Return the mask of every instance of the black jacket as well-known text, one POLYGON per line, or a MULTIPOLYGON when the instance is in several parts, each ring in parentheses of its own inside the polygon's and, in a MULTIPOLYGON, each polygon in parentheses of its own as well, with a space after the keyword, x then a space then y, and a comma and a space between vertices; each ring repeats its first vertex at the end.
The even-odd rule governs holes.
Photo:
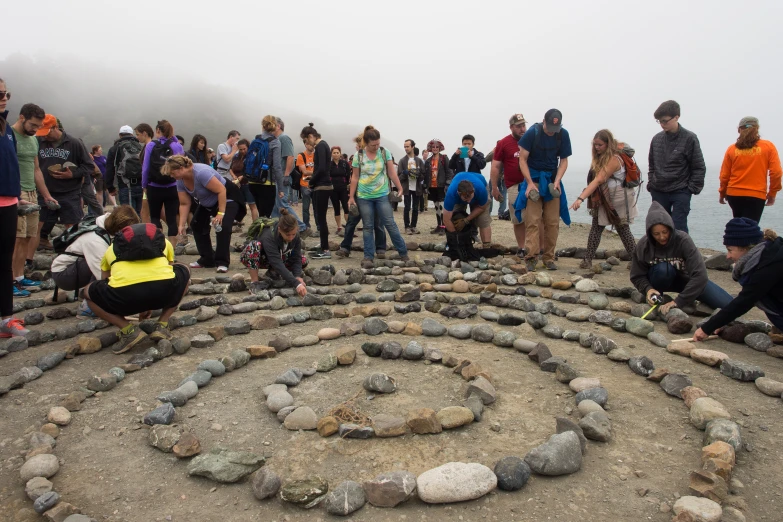
POLYGON ((296 278, 302 276, 301 238, 298 234, 291 242, 286 245, 278 231, 279 223, 271 227, 265 228, 261 234, 260 238, 263 248, 263 254, 267 258, 270 268, 280 274, 283 278, 292 288, 296 288, 300 283, 296 278), (290 256, 293 263, 290 271, 286 266, 285 261, 290 256))
POLYGON ((702 326, 702 330, 709 335, 715 331, 748 312, 753 307, 760 303, 766 308, 767 315, 776 327, 783 330, 783 238, 778 238, 769 242, 762 254, 757 266, 751 271, 747 280, 741 281, 742 289, 738 296, 734 299, 728 305, 713 316, 702 326))
POLYGON ((95 170, 95 166, 89 153, 82 141, 63 132, 62 138, 57 145, 39 138, 39 164, 47 187, 52 194, 66 194, 80 192, 83 180, 92 176, 95 170), (78 166, 70 169, 73 175, 73 179, 55 179, 49 173, 48 167, 57 164, 63 164, 67 162, 71 162, 78 166))
MULTIPOLYGON (((439 163, 438 161, 437 184, 437 188, 444 188, 449 184, 454 175, 454 173, 448 165, 448 161, 447 156, 441 153, 439 163)), ((429 156, 424 162, 424 170, 425 188, 431 188, 432 170, 432 156, 429 156)))
POLYGON ((704 187, 706 168, 698 137, 692 132, 679 125, 678 132, 670 134, 662 131, 655 135, 651 142, 648 159, 649 163, 648 190, 669 193, 686 190, 692 194, 699 194, 704 187))
POLYGON ((16 140, 11 123, 6 120, 8 112, 0 113, 0 127, 5 127, 5 135, 0 135, 0 196, 19 197, 21 193, 20 176, 20 171, 16 149, 16 140))
POLYGON ((308 185, 312 189, 323 186, 333 186, 330 175, 331 151, 329 145, 323 140, 316 145, 314 152, 314 168, 308 185))
POLYGON ((633 253, 630 277, 632 283, 638 291, 645 295, 649 289, 653 288, 648 278, 648 273, 651 267, 659 263, 668 262, 675 266, 680 274, 688 281, 683 290, 674 300, 679 308, 692 303, 702 294, 708 282, 708 276, 703 257, 688 234, 682 231, 675 230, 672 218, 658 202, 652 202, 646 220, 646 226, 647 234, 639 240, 633 253), (667 226, 671 233, 668 243, 661 246, 653 237, 651 231, 652 227, 659 224, 667 226))
MULTIPOLYGON (((481 173, 481 170, 486 167, 487 162, 483 154, 477 150, 474 149, 474 153, 469 165, 468 172, 481 173)), ((449 163, 449 167, 454 173, 454 175, 466 171, 465 169, 464 158, 461 158, 459 154, 456 153, 452 155, 449 163)))
POLYGON ((106 185, 109 190, 113 190, 117 188, 116 169, 116 158, 119 144, 124 141, 134 141, 138 142, 138 139, 134 136, 122 136, 116 140, 108 152, 106 158, 106 185))
POLYGON ((347 186, 350 182, 352 174, 352 170, 349 164, 341 158, 337 164, 330 160, 329 165, 329 175, 333 186, 338 187, 347 186))
MULTIPOLYGON (((406 155, 400 159, 398 166, 398 174, 403 190, 403 194, 409 194, 409 179, 410 169, 408 168, 408 164, 412 159, 406 155)), ((425 188, 424 161, 419 157, 414 157, 413 160, 416 164, 419 170, 419 174, 416 181, 416 186, 415 195, 422 195, 425 188)))

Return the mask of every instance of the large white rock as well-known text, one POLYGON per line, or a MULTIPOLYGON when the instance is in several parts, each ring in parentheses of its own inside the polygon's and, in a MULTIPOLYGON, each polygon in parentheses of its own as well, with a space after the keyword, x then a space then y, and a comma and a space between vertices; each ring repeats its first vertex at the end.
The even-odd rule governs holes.
POLYGON ((452 462, 422 473, 417 479, 418 497, 426 503, 448 503, 465 501, 479 498, 493 490, 497 485, 497 477, 491 469, 481 464, 471 463, 452 462))
POLYGON ((576 283, 575 287, 576 291, 584 293, 598 292, 600 287, 599 287, 598 283, 590 279, 582 279, 576 283))
POLYGON ((33 478, 38 477, 48 478, 56 474, 59 469, 59 462, 56 456, 51 454, 40 454, 32 457, 26 461, 20 470, 21 479, 26 482, 33 478))
POLYGON ((690 496, 683 496, 674 503, 673 510, 676 516, 684 512, 690 515, 689 520, 696 522, 720 522, 722 515, 722 509, 719 504, 706 498, 690 496))
POLYGON ((692 423, 697 429, 704 430, 708 422, 717 419, 730 419, 731 416, 727 409, 720 402, 708 397, 703 397, 695 400, 691 406, 690 413, 690 418, 692 423))

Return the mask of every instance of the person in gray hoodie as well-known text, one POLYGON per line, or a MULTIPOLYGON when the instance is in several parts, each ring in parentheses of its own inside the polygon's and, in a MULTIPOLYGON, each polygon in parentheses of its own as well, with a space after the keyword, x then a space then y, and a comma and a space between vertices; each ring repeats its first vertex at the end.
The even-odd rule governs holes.
POLYGON ((635 288, 644 295, 651 306, 655 303, 654 296, 661 297, 662 292, 678 292, 677 297, 661 306, 660 312, 665 315, 671 308, 691 305, 696 299, 713 308, 722 308, 732 301, 731 295, 714 283, 709 280, 703 257, 688 234, 680 230, 676 230, 671 216, 659 203, 653 202, 648 212, 646 220, 646 235, 638 241, 632 256, 630 279, 635 288))

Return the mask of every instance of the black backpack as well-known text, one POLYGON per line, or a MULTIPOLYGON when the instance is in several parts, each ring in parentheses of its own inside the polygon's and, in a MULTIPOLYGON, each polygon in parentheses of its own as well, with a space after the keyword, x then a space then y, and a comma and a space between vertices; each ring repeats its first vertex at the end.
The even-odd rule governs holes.
POLYGON ((115 235, 113 248, 116 259, 111 264, 122 261, 132 261, 147 260, 165 256, 166 240, 161 230, 151 223, 140 223, 125 227, 115 235))
POLYGON ((149 164, 148 182, 166 185, 176 182, 171 176, 161 174, 161 169, 165 164, 166 161, 173 153, 171 145, 177 138, 170 138, 162 142, 156 140, 150 153, 149 164))
POLYGON ((93 232, 106 241, 107 245, 111 244, 111 236, 106 230, 96 224, 96 216, 87 216, 79 222, 66 229, 62 234, 53 239, 53 249, 56 254, 65 254, 77 257, 84 257, 83 255, 71 252, 66 252, 66 249, 79 237, 87 233, 93 232))
POLYGON ((142 175, 142 163, 140 157, 143 146, 136 140, 123 140, 118 143, 114 164, 116 173, 125 184, 138 184, 142 175))

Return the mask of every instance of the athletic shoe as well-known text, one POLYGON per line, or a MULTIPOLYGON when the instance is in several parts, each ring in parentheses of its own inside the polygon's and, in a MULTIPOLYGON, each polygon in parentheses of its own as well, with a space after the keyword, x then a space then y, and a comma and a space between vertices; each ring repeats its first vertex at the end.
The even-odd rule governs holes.
POLYGON ((317 252, 310 256, 314 259, 331 259, 332 257, 331 253, 328 251, 320 251, 322 252, 317 252))
POLYGON ((386 254, 386 251, 384 250, 380 250, 376 251, 375 257, 379 259, 384 259, 386 254))
POLYGON ((522 248, 519 248, 517 251, 516 255, 521 258, 523 258, 525 257, 527 252, 526 249, 522 248))
POLYGON ((228 271, 228 267, 224 266, 218 266, 216 270, 217 273, 227 273, 228 271))
POLYGON ((13 286, 13 297, 24 298, 28 297, 32 294, 30 292, 22 288, 15 284, 13 286))
POLYGON ((413 227, 411 230, 413 234, 421 234, 421 233, 417 228, 413 227))
POLYGON ((118 332, 119 341, 114 346, 111 351, 115 354, 121 354, 127 352, 135 346, 143 341, 148 337, 146 333, 136 326, 132 325, 130 332, 126 333, 118 332))
POLYGON ((169 340, 173 338, 172 334, 168 328, 159 322, 156 322, 151 333, 149 334, 149 338, 154 341, 169 340))
POLYGON ((346 249, 342 248, 339 249, 339 250, 335 252, 335 255, 340 258, 348 258, 350 255, 350 251, 346 249))
POLYGON ((97 316, 91 309, 88 304, 86 300, 83 300, 79 305, 77 312, 77 315, 86 317, 97 318, 97 316))
POLYGON ((582 269, 588 269, 592 268, 592 263, 586 259, 583 259, 580 263, 579 268, 582 269))
POLYGON ((199 268, 206 268, 202 265, 201 265, 196 261, 189 263, 189 267, 192 268, 196 269, 199 268))
POLYGON ((11 317, 0 322, 0 338, 7 338, 17 336, 25 336, 29 334, 29 330, 25 329, 23 320, 11 317))
POLYGON ((547 270, 554 271, 558 270, 558 268, 554 261, 546 261, 548 262, 544 262, 544 266, 545 266, 547 270))
POLYGON ((372 259, 368 258, 364 258, 361 263, 361 268, 366 269, 370 269, 374 268, 374 264, 372 259))
POLYGON ((41 281, 34 281, 29 279, 25 277, 21 280, 17 280, 17 282, 21 285, 19 286, 28 287, 37 287, 41 285, 41 281))
POLYGON ((534 272, 536 268, 538 262, 537 258, 533 258, 531 259, 527 259, 525 262, 527 271, 530 272, 534 272))

